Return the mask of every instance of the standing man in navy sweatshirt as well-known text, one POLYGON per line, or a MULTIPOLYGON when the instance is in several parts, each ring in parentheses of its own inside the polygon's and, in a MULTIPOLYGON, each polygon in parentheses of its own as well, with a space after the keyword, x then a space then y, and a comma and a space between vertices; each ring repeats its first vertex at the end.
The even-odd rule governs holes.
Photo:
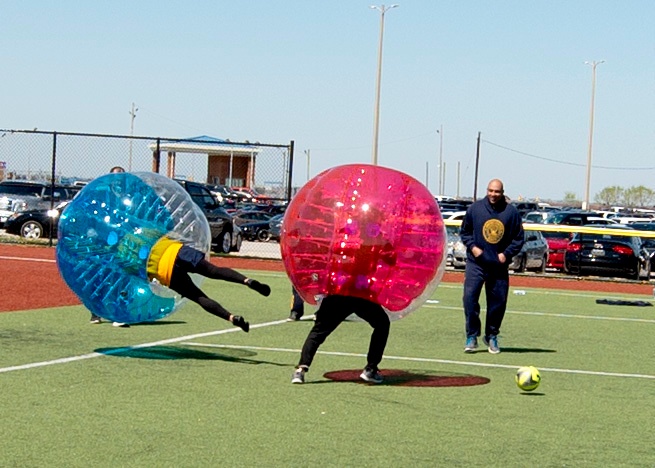
POLYGON ((480 307, 479 300, 483 285, 485 286, 487 309, 483 341, 488 347, 488 351, 493 354, 499 353, 498 336, 506 309, 509 287, 509 278, 508 269, 513 257, 519 253, 524 243, 524 235, 521 217, 515 207, 506 202, 502 180, 493 179, 488 184, 486 197, 470 205, 462 222, 460 233, 461 240, 467 246, 467 257, 463 295, 466 335, 465 353, 475 352, 478 346, 477 338, 481 335, 480 307))

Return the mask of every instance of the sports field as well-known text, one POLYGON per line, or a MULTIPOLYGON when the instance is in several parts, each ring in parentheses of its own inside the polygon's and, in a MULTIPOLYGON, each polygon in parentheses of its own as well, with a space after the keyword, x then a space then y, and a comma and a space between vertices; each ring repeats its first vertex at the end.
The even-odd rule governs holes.
MULTIPOLYGON (((267 299, 239 285, 206 281, 202 288, 234 313, 244 315, 253 325, 247 334, 189 304, 160 322, 123 328, 88 324, 89 312, 77 304, 42 308, 54 288, 35 282, 22 309, 0 314, 1 466, 124 467, 309 466, 503 466, 655 466, 654 434, 655 354, 651 338, 655 329, 655 308, 596 304, 596 298, 652 301, 652 295, 631 292, 627 285, 595 285, 596 292, 537 288, 521 285, 525 295, 511 295, 500 341, 502 354, 465 354, 460 283, 442 282, 431 300, 407 318, 393 323, 382 367, 387 383, 374 387, 356 380, 364 364, 370 329, 361 322, 345 322, 322 346, 304 385, 290 385, 290 376, 312 321, 288 322, 290 284, 283 272, 241 270, 270 284, 274 292, 267 299), (542 385, 532 393, 522 393, 513 382, 516 368, 531 364, 541 369, 542 385)), ((5 252, 0 264, 23 262, 27 273, 35 261, 9 259, 5 252)), ((29 284, 32 275, 13 272, 11 276, 29 284)), ((4 286, 9 282, 7 270, 0 265, 4 286)), ((43 260, 41 269, 50 271, 53 264, 43 260)))

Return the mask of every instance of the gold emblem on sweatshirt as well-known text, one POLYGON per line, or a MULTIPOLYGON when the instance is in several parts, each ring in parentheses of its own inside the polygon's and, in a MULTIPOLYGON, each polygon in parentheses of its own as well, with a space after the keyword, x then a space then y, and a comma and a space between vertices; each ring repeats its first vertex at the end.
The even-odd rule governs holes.
POLYGON ((502 239, 504 232, 504 226, 500 220, 496 219, 488 219, 483 226, 482 232, 485 240, 490 244, 496 244, 502 239))

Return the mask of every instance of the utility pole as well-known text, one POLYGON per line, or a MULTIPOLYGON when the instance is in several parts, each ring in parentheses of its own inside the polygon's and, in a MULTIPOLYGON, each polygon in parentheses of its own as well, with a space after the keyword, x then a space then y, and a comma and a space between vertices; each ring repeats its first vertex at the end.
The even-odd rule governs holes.
POLYGON ((456 198, 459 199, 460 197, 460 161, 458 161, 457 164, 457 173, 456 192, 456 198))
POLYGON ((430 162, 426 161, 425 176, 425 185, 429 190, 429 163, 430 162))
POLYGON ((131 117, 130 133, 129 148, 128 171, 128 172, 132 172, 132 159, 133 141, 132 137, 134 132, 134 122, 138 108, 135 108, 135 104, 132 103, 131 111, 129 113, 131 117))
POLYGON ((446 177, 446 168, 447 166, 445 161, 443 164, 442 178, 442 182, 441 184, 443 192, 445 192, 441 194, 445 195, 446 189, 445 183, 446 177))
POLYGON ((591 94, 590 117, 590 123, 589 136, 588 149, 587 162, 584 200, 582 206, 582 210, 588 210, 589 208, 590 181, 591 175, 592 147, 594 124, 594 106, 595 98, 596 76, 596 69, 597 65, 604 63, 604 60, 599 61, 587 62, 584 63, 592 66, 592 85, 591 94))
POLYGON ((480 152, 480 148, 481 132, 478 132, 477 143, 476 157, 475 168, 474 182, 473 197, 473 201, 477 201, 477 196, 478 174, 479 164, 480 152))
POLYGON ((308 182, 310 179, 310 149, 308 149, 304 151, 304 152, 306 156, 306 165, 307 163, 306 172, 306 177, 308 182))
POLYGON ((389 6, 382 5, 380 6, 371 5, 369 8, 378 10, 380 13, 380 26, 379 35, 378 54, 375 103, 374 116, 374 133, 372 155, 372 165, 378 165, 378 151, 379 129, 380 96, 382 65, 383 38, 384 30, 384 25, 385 13, 390 9, 398 7, 400 5, 394 4, 389 6))

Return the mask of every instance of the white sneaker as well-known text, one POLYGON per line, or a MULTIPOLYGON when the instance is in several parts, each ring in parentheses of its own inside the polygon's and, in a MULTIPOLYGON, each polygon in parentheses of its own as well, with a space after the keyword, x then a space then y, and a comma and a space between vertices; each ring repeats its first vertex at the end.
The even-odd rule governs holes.
POLYGON ((113 322, 112 326, 113 325, 115 327, 129 328, 130 326, 129 324, 125 323, 117 322, 113 322))

